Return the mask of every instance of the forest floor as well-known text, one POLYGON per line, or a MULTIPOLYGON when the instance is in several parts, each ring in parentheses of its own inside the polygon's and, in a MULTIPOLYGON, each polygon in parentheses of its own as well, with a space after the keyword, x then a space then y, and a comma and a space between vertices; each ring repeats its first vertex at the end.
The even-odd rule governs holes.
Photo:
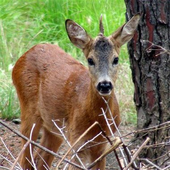
MULTIPOLYGON (((22 148, 21 147, 21 138, 8 129, 2 125, 0 123, 0 169, 10 169, 10 168, 14 162, 22 148), (10 154, 11 152, 12 156, 10 154)), ((119 170, 119 168, 114 165, 115 163, 115 158, 112 152, 111 154, 107 155, 107 161, 106 170, 119 170)), ((121 135, 125 135, 130 133, 135 129, 134 126, 130 125, 126 125, 126 126, 121 125, 120 129, 121 135)), ((20 124, 16 124, 11 121, 7 121, 3 120, 3 122, 4 122, 13 129, 19 132, 20 126, 20 124)), ((53 162, 51 170, 54 170, 57 164, 57 159, 55 158, 53 162)), ((65 152, 63 148, 65 148, 66 147, 61 147, 58 153, 62 156, 65 152)), ((128 136, 125 140, 125 142, 129 142, 131 140, 132 136, 128 136)))

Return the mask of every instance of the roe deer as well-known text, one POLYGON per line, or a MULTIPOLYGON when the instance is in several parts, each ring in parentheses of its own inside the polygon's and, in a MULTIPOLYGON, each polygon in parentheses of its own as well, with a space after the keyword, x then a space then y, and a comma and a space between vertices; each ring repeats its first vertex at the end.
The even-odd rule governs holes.
MULTIPOLYGON (((96 38, 92 39, 81 26, 71 20, 66 20, 66 29, 69 38, 72 43, 83 51, 88 63, 88 69, 56 45, 46 44, 40 44, 33 47, 20 57, 13 68, 12 77, 19 98, 21 111, 21 131, 23 135, 29 137, 31 129, 34 123, 36 124, 32 136, 32 140, 36 140, 38 136, 40 129, 43 129, 43 135, 41 141, 41 145, 55 152, 56 153, 62 142, 62 139, 57 128, 53 124, 52 120, 60 120, 56 122, 60 128, 64 119, 66 127, 66 134, 70 144, 73 144, 80 135, 97 120, 105 132, 109 137, 110 133, 104 118, 101 115, 102 112, 101 107, 105 110, 108 118, 110 117, 106 104, 103 99, 107 100, 117 126, 120 122, 119 107, 114 92, 114 84, 117 70, 119 50, 122 45, 130 40, 133 36, 139 21, 140 16, 136 14, 133 18, 108 37, 104 36, 104 32, 101 19, 100 22, 100 33, 96 38)), ((78 154, 85 166, 91 163, 103 153, 106 147, 106 139, 100 136, 95 139, 95 143, 103 142, 103 144, 89 148, 78 153, 78 154)), ((53 156, 41 150, 38 150, 38 154, 35 155, 35 162, 38 170, 44 170, 44 163, 39 156, 39 154, 50 168, 53 158, 53 156)), ((29 162, 31 160, 29 147, 27 147, 24 152, 21 158, 20 163, 23 169, 33 169, 29 162)), ((79 146, 92 138, 100 132, 99 127, 94 127, 88 134, 83 137, 79 143, 79 146)), ((105 159, 103 159, 92 168, 92 170, 105 170, 105 159)), ((27 142, 22 139, 22 147, 27 142)), ((69 166, 69 169, 76 169, 75 167, 69 166)), ((115 133, 115 128, 113 124, 112 129, 115 133)))

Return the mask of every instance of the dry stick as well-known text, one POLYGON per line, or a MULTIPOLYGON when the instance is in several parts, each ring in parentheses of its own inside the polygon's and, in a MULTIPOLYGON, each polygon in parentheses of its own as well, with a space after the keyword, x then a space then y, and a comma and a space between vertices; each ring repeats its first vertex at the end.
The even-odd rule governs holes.
MULTIPOLYGON (((34 161, 33 155, 32 144, 30 143, 29 145, 30 153, 32 164, 34 169, 37 170, 36 165, 34 161)), ((31 142, 33 132, 35 125, 35 123, 34 123, 31 130, 30 135, 30 140, 31 142)))
MULTIPOLYGON (((139 133, 147 133, 147 135, 150 131, 151 132, 162 129, 166 129, 170 128, 170 121, 166 121, 168 122, 165 122, 161 124, 151 127, 139 130, 134 131, 129 133, 128 134, 123 136, 124 137, 128 136, 132 134, 139 133)), ((161 143, 155 144, 144 146, 144 148, 159 147, 162 145, 170 145, 170 143, 168 142, 163 142, 161 143)))
MULTIPOLYGON (((151 47, 155 47, 160 48, 163 52, 164 53, 168 53, 166 54, 170 55, 170 51, 166 49, 159 45, 157 45, 148 40, 142 40, 142 43, 150 43, 151 45, 145 50, 148 52, 152 51, 153 50, 157 50, 155 49, 151 49, 151 47)), ((163 53, 160 53, 155 56, 157 56, 163 53)))
MULTIPOLYGON (((6 161, 7 161, 7 162, 10 166, 14 163, 10 162, 12 161, 10 160, 1 154, 0 153, 0 158, 1 158, 6 161)), ((0 165, 0 169, 2 166, 5 170, 5 168, 8 169, 10 168, 6 167, 0 165)))
POLYGON ((15 160, 14 156, 12 154, 3 140, 2 137, 0 137, 1 141, 3 144, 5 148, 13 160, 15 160))
MULTIPOLYGON (((128 161, 130 162, 132 158, 131 159, 132 155, 131 152, 128 147, 124 144, 122 145, 127 157, 128 161)), ((133 161, 132 166, 133 169, 138 170, 139 168, 137 166, 135 161, 133 161)))
POLYGON ((120 138, 119 137, 115 137, 114 142, 113 140, 114 144, 107 150, 99 157, 90 165, 89 165, 87 169, 91 169, 96 163, 100 161, 107 155, 113 151, 118 147, 119 147, 119 146, 122 142, 120 138))
POLYGON ((168 170, 166 169, 170 168, 170 165, 168 165, 168 166, 163 169, 164 170, 168 170))
MULTIPOLYGON (((165 160, 164 158, 164 161, 160 163, 163 165, 163 163, 168 161, 169 159, 169 157, 168 155, 170 154, 170 151, 169 151, 164 154, 154 159, 149 159, 153 161, 153 162, 162 158, 166 156, 168 156, 168 158, 165 160)), ((167 168, 166 166, 163 170, 167 168)), ((146 148, 145 146, 144 148, 146 148)), ((161 166, 161 165, 160 164, 160 166, 161 166)), ((169 167, 169 166, 168 165, 168 167, 169 167)))
POLYGON ((167 128, 170 127, 170 121, 168 121, 166 122, 161 124, 151 127, 140 130, 134 131, 134 133, 142 133, 146 132, 151 131, 159 130, 163 128, 167 128))
MULTIPOLYGON (((84 147, 89 143, 93 141, 99 136, 103 133, 101 132, 99 133, 94 137, 86 142, 78 148, 76 152, 78 153, 81 149, 82 151, 83 146, 84 147)), ((67 168, 68 164, 67 163, 63 170, 65 170, 67 168)), ((72 155, 71 159, 69 160, 72 160, 73 159, 75 155, 72 155)))
MULTIPOLYGON (((63 134, 62 127, 61 129, 53 119, 52 121, 55 126, 59 131, 61 134, 61 135, 66 142, 70 148, 72 147, 70 143, 67 139, 67 138, 64 133, 63 134)), ((84 169, 85 167, 79 156, 77 154, 75 150, 74 149, 72 150, 75 155, 82 166, 84 169)), ((57 167, 58 169, 58 166, 57 167)))
MULTIPOLYGON (((28 140, 30 139, 28 138, 15 130, 8 126, 7 124, 0 120, 0 124, 1 124, 17 135, 27 141, 31 141, 30 142, 30 143, 39 148, 47 152, 48 153, 49 153, 57 158, 62 159, 62 157, 50 150, 44 147, 33 141, 28 140)), ((64 159, 63 161, 72 165, 82 170, 87 170, 77 164, 69 161, 70 160, 64 159)))
POLYGON ((34 149, 36 153, 44 163, 43 167, 47 170, 50 170, 50 168, 47 163, 46 163, 44 159, 40 154, 41 153, 38 153, 36 149, 34 149))
MULTIPOLYGON (((108 119, 106 115, 106 111, 103 110, 103 108, 101 108, 102 112, 102 116, 103 115, 107 125, 112 136, 113 137, 115 137, 110 124, 108 119)), ((115 156, 121 169, 122 170, 123 169, 119 159, 118 156, 117 152, 116 151, 115 149, 114 154, 115 152, 115 156)), ((111 114, 110 115, 112 119, 112 121, 116 129, 118 130, 118 129, 114 121, 114 119, 112 115, 111 114)), ((107 107, 109 110, 109 112, 111 113, 109 106, 107 101, 103 98, 104 102, 106 103, 107 107)), ((123 152, 121 148, 119 148, 125 162, 126 162, 126 159, 124 159, 125 157, 123 152)), ((112 146, 112 143, 111 144, 112 146)))
MULTIPOLYGON (((155 126, 140 130, 134 131, 126 135, 124 136, 126 136, 137 133, 147 133, 158 130, 163 129, 163 128, 166 129, 170 128, 170 121, 166 121, 168 122, 165 122, 161 124, 155 126)), ((165 145, 165 146, 170 144, 169 142, 164 142, 156 144, 155 144, 144 146, 143 148, 159 147, 163 145, 165 145)), ((162 169, 160 168, 156 165, 152 163, 152 162, 147 159, 146 159, 141 158, 138 160, 145 161, 151 165, 157 168, 158 169, 162 169)), ((169 153, 164 154, 166 155, 169 153)), ((158 157, 157 159, 159 159, 158 157)))
MULTIPOLYGON (((3 140, 1 136, 0 139, 2 143, 7 151, 7 153, 11 156, 13 160, 15 160, 14 156, 12 154, 3 140)), ((1 156, 6 162, 7 160, 7 162, 11 167, 13 165, 12 161, 0 154, 0 158, 1 156)), ((10 168, 5 168, 4 166, 4 169, 8 169, 10 168)), ((1 169, 1 165, 0 167, 1 169)))
POLYGON ((30 143, 30 140, 28 140, 20 152, 18 156, 15 160, 15 161, 10 169, 10 170, 14 170, 15 167, 20 157, 23 153, 26 148, 30 143))
POLYGON ((153 166, 159 170, 163 170, 163 169, 159 167, 149 160, 145 158, 141 158, 137 160, 142 161, 144 161, 153 166))
MULTIPOLYGON (((127 161, 123 151, 121 147, 119 148, 121 153, 122 154, 125 165, 127 165, 131 158, 131 153, 128 148, 124 143, 122 136, 118 128, 114 119, 112 115, 112 113, 108 104, 107 100, 104 99, 106 98, 102 98, 106 104, 110 115, 112 120, 112 122, 118 133, 120 138, 121 138, 123 144, 123 148, 128 159, 128 163, 127 161)), ((116 151, 114 152, 120 167, 122 170, 122 167, 117 155, 116 151)), ((138 169, 137 166, 135 162, 133 162, 132 166, 134 169, 138 169)), ((103 114, 107 123, 108 120, 106 118, 106 116, 107 115, 103 114)), ((110 126, 110 125, 111 124, 107 125, 110 126)), ((103 113, 105 113, 104 111, 103 113)), ((114 133, 110 133, 112 134, 114 133)), ((115 135, 111 135, 113 136, 115 135)))
POLYGON ((94 126, 98 125, 103 134, 108 140, 111 144, 112 144, 111 140, 107 137, 105 133, 98 122, 97 121, 95 122, 87 129, 86 130, 74 143, 70 149, 69 147, 69 149, 65 154, 58 164, 56 170, 58 170, 59 166, 66 157, 77 143, 91 130, 94 126))
POLYGON ((163 142, 155 144, 145 146, 145 148, 151 148, 151 147, 155 148, 165 146, 170 146, 170 141, 168 142, 163 142))
POLYGON ((146 144, 149 142, 150 138, 148 137, 147 137, 143 144, 142 144, 132 157, 130 162, 124 170, 127 170, 131 165, 139 154, 146 144))

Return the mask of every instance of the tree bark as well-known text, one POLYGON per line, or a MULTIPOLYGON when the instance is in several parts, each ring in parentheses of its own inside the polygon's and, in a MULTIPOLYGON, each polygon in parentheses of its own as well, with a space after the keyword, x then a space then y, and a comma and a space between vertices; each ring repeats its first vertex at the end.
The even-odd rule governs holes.
MULTIPOLYGON (((134 101, 136 106, 137 114, 137 128, 140 129, 146 128, 157 125, 170 120, 170 58, 169 51, 165 51, 161 47, 165 48, 166 50, 170 50, 170 0, 125 0, 126 8, 126 15, 128 21, 135 13, 141 13, 141 20, 136 33, 134 37, 128 44, 128 50, 130 59, 130 63, 132 72, 132 76, 135 90, 134 95, 134 101)), ((147 158, 156 159, 154 162, 158 165, 165 166, 168 161, 163 162, 168 156, 169 148, 163 144, 161 147, 150 148, 144 152, 142 156, 147 158), (161 159, 160 156, 164 156, 161 159)), ((161 130, 158 130, 153 133, 147 134, 143 136, 150 136, 152 144, 158 144, 164 142, 169 142, 170 130, 165 129, 161 130)), ((139 135, 136 137, 140 137, 139 135)))

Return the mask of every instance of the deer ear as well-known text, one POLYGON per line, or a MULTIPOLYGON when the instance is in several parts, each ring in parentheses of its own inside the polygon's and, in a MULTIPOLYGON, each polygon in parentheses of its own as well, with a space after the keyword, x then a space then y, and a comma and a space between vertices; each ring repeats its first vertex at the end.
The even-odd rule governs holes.
POLYGON ((76 46, 81 49, 84 49, 86 45, 91 39, 90 37, 83 28, 73 21, 69 19, 67 19, 65 23, 66 27, 66 30, 69 38, 72 43, 76 46))
POLYGON ((136 29, 138 25, 140 19, 140 15, 138 14, 134 16, 133 16, 128 22, 121 27, 115 32, 111 35, 111 39, 112 39, 116 40, 117 44, 118 42, 120 46, 121 46, 132 39, 134 35, 136 29))

